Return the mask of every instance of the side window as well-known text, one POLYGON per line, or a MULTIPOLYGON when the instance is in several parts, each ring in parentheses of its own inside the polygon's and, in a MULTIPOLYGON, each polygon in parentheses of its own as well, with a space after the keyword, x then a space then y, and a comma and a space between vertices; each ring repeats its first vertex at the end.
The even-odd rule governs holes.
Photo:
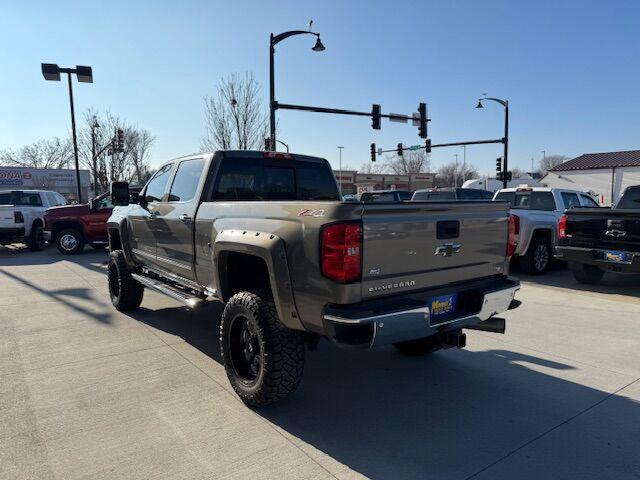
POLYGON ((533 191, 531 195, 529 208, 533 210, 552 211, 556 210, 555 202, 553 196, 551 192, 537 192, 533 191))
POLYGON ((580 206, 578 195, 574 193, 564 192, 562 192, 561 195, 562 199, 565 209, 569 209, 574 207, 575 206, 580 206))
POLYGON ((495 197, 496 202, 497 201, 506 201, 510 204, 510 208, 515 206, 515 192, 499 192, 495 197))
POLYGON ((55 196, 52 192, 46 192, 45 194, 47 199, 47 203, 48 203, 50 207, 57 206, 58 204, 57 200, 55 196))
POLYGON ((160 201, 162 198, 166 189, 167 184, 169 180, 173 165, 171 162, 161 168, 152 178, 147 185, 145 192, 145 199, 147 202, 160 201))
POLYGON ((184 160, 179 165, 170 190, 169 197, 169 202, 184 202, 192 200, 195 196, 196 192, 201 176, 204 165, 204 159, 184 160))
POLYGON ((592 198, 586 195, 580 195, 581 201, 582 199, 582 204, 587 207, 599 207, 599 204, 592 198))

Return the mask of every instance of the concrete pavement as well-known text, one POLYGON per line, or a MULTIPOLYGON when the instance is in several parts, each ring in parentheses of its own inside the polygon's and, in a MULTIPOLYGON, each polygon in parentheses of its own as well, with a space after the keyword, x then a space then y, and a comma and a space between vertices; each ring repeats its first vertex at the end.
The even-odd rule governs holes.
POLYGON ((319 350, 308 354, 302 388, 286 403, 252 412, 232 392, 220 361, 216 338, 221 307, 217 304, 195 313, 156 293, 147 291, 141 309, 127 316, 112 309, 107 294, 105 270, 106 253, 89 251, 77 257, 63 257, 52 249, 40 253, 0 250, 0 479, 290 478, 459 479, 558 478, 637 479, 640 474, 640 289, 636 279, 607 278, 604 285, 588 290, 577 285, 566 270, 552 271, 547 277, 527 278, 519 295, 523 307, 508 314, 507 335, 469 332, 467 350, 447 350, 421 359, 403 358, 391 348, 353 352, 339 351, 322 341, 319 350))

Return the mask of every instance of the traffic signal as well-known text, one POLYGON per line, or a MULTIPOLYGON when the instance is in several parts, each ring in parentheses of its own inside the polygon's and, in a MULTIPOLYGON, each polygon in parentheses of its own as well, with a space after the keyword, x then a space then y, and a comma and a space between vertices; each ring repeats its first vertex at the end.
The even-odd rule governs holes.
POLYGON ((431 139, 426 139, 425 142, 425 149, 426 153, 431 153, 432 149, 432 143, 431 139))
POLYGON ((371 161, 374 162, 376 161, 376 147, 375 143, 371 143, 371 161))
POLYGON ((496 159, 496 172, 502 172, 502 158, 500 157, 496 159))
POLYGON ((506 175, 507 181, 511 181, 512 179, 512 173, 513 172, 510 171, 506 172, 506 175))
POLYGON ((498 172, 496 175, 496 179, 500 181, 504 180, 503 179, 503 172, 498 172))
POLYGON ((377 130, 381 129, 381 106, 378 104, 373 104, 372 107, 372 128, 377 130))
POLYGON ((403 154, 403 145, 402 143, 398 143, 397 146, 397 154, 398 156, 402 156, 403 154))
POLYGON ((419 103, 418 112, 419 110, 419 134, 420 138, 426 139, 428 135, 427 132, 427 124, 428 120, 427 115, 427 108, 426 103, 419 103))
POLYGON ((123 152, 124 150, 124 133, 123 129, 117 129, 116 136, 116 146, 115 150, 119 152, 123 152))

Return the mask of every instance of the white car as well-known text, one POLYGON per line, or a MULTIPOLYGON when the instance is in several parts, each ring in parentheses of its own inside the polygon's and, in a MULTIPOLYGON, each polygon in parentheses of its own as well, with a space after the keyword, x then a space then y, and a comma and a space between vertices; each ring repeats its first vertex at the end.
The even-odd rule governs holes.
POLYGON ((45 245, 43 216, 47 208, 68 204, 65 198, 57 192, 40 190, 6 190, 0 192, 0 245, 5 245, 17 242, 24 242, 34 251, 42 250, 45 245))
POLYGON ((555 247, 557 243, 558 222, 564 211, 573 207, 599 207, 597 200, 587 192, 555 188, 522 186, 517 188, 508 188, 499 190, 494 196, 494 200, 509 201, 511 208, 511 213, 516 216, 516 238, 517 244, 515 255, 523 271, 532 274, 541 274, 546 271, 555 252, 555 247))

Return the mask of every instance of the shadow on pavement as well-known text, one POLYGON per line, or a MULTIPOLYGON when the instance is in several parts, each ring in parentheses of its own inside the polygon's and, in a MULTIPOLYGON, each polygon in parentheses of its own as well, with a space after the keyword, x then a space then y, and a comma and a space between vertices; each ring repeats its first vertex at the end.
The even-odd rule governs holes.
POLYGON ((73 299, 91 300, 93 289, 84 287, 78 288, 67 288, 52 290, 47 290, 35 284, 29 280, 19 275, 0 268, 0 274, 19 283, 32 290, 59 302, 77 312, 95 320, 101 323, 107 324, 111 324, 111 316, 107 313, 99 313, 95 311, 90 311, 74 302, 73 299))
MULTIPOLYGON (((576 471, 587 471, 595 478, 628 478, 609 473, 609 469, 640 467, 640 406, 637 402, 559 378, 576 369, 570 365, 503 349, 481 351, 447 350, 422 358, 405 358, 390 347, 367 351, 343 351, 321 341, 318 351, 308 353, 303 382, 297 393, 283 403, 255 411, 267 420, 318 451, 309 453, 311 457, 326 454, 334 460, 370 478, 379 479, 469 478, 487 469, 488 478, 574 478, 576 471), (555 428, 605 400, 610 417, 591 426, 592 436, 584 435, 584 427, 577 433, 568 427, 556 433, 555 428), (534 455, 523 447, 541 437, 548 450, 534 455), (526 458, 518 461, 495 465, 496 460, 518 455, 522 447, 526 458), (500 474, 505 465, 516 469, 500 474), (527 462, 531 468, 521 469, 527 462)), ((145 324, 181 338, 220 364, 217 337, 222 305, 217 304, 194 312, 183 308, 141 309, 129 315, 145 324)))
POLYGON ((606 273, 601 282, 596 285, 589 285, 578 283, 569 269, 552 269, 541 275, 527 275, 516 269, 512 273, 523 281, 545 286, 556 287, 580 291, 610 294, 625 295, 636 298, 640 298, 640 275, 626 275, 611 273, 606 273))

